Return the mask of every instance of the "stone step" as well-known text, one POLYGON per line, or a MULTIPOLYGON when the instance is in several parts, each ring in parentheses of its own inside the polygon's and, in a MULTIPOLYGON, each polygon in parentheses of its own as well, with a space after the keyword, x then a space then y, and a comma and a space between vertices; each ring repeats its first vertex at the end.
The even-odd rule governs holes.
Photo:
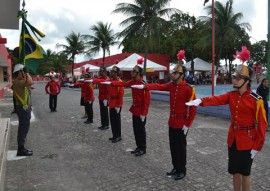
POLYGON ((10 129, 10 118, 0 118, 0 190, 3 190, 4 188, 4 182, 6 167, 7 154, 8 148, 9 139, 10 129))

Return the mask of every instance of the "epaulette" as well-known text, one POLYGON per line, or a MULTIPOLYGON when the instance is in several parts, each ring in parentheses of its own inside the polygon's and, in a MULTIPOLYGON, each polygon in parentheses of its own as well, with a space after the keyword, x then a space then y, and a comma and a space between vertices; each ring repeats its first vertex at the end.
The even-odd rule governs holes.
POLYGON ((193 85, 186 83, 186 85, 192 88, 196 86, 194 85, 193 85))
POLYGON ((141 81, 143 82, 141 83, 146 84, 146 81, 144 80, 141 81))
POLYGON ((255 92, 251 92, 250 95, 257 100, 263 99, 262 98, 262 97, 256 93, 255 92))

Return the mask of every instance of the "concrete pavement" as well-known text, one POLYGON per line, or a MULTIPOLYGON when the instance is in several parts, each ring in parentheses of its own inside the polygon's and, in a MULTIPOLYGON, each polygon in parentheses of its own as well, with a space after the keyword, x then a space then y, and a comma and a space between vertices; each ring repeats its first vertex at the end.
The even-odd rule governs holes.
MULTIPOLYGON (((33 92, 33 111, 36 119, 31 124, 26 146, 34 151, 34 155, 20 160, 7 161, 4 191, 32 191, 36 190, 43 191, 105 191, 117 190, 124 191, 156 190, 165 191, 221 191, 232 190, 232 183, 231 176, 227 172, 227 147, 226 142, 228 126, 230 122, 228 119, 198 114, 188 134, 187 161, 187 175, 184 180, 175 181, 172 177, 168 177, 164 174, 172 169, 168 138, 168 127, 167 123, 169 110, 169 102, 152 101, 146 125, 147 139, 147 154, 137 158, 128 152, 135 147, 131 116, 128 110, 132 101, 127 97, 122 112, 122 142, 112 143, 107 139, 111 136, 111 129, 103 131, 97 129, 100 124, 99 108, 97 97, 94 103, 94 124, 90 125, 84 124, 82 119, 83 109, 79 104, 80 92, 64 89, 58 98, 58 112, 53 113, 49 112, 48 97, 44 91, 44 84, 35 84, 36 88, 33 92)), ((269 133, 263 149, 255 158, 252 169, 253 190, 258 191, 270 190, 270 150, 269 133)), ((11 130, 9 146, 9 150, 17 150, 16 138, 17 134, 16 115, 9 116, 12 109, 12 96, 6 96, 0 104, 0 109, 3 117, 11 117, 11 130)))

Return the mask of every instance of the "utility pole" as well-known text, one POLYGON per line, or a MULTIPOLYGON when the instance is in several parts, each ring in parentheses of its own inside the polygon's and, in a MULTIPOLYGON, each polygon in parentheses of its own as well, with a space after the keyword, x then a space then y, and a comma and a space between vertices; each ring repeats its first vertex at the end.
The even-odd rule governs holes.
MULTIPOLYGON (((270 35, 269 37, 270 31, 270 0, 268 0, 268 31, 267 38, 268 42, 267 47, 267 78, 269 82, 270 80, 270 38, 269 40, 270 35)), ((270 90, 270 83, 268 83, 268 86, 270 90)), ((269 99, 269 93, 268 95, 268 101, 269 99)))

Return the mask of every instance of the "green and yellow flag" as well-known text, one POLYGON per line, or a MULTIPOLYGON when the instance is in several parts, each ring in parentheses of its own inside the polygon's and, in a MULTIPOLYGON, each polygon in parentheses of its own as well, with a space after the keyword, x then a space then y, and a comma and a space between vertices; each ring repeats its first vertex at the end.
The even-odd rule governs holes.
POLYGON ((36 43, 35 39, 31 36, 27 27, 30 29, 37 39, 37 40, 41 41, 40 40, 37 36, 38 34, 41 38, 46 36, 40 31, 31 25, 26 19, 26 13, 23 9, 23 11, 19 11, 18 16, 18 17, 22 18, 22 25, 20 37, 19 46, 19 58, 20 62, 24 64, 28 69, 35 73, 40 63, 41 63, 45 62, 46 58, 46 53, 42 47, 37 43, 36 43))

